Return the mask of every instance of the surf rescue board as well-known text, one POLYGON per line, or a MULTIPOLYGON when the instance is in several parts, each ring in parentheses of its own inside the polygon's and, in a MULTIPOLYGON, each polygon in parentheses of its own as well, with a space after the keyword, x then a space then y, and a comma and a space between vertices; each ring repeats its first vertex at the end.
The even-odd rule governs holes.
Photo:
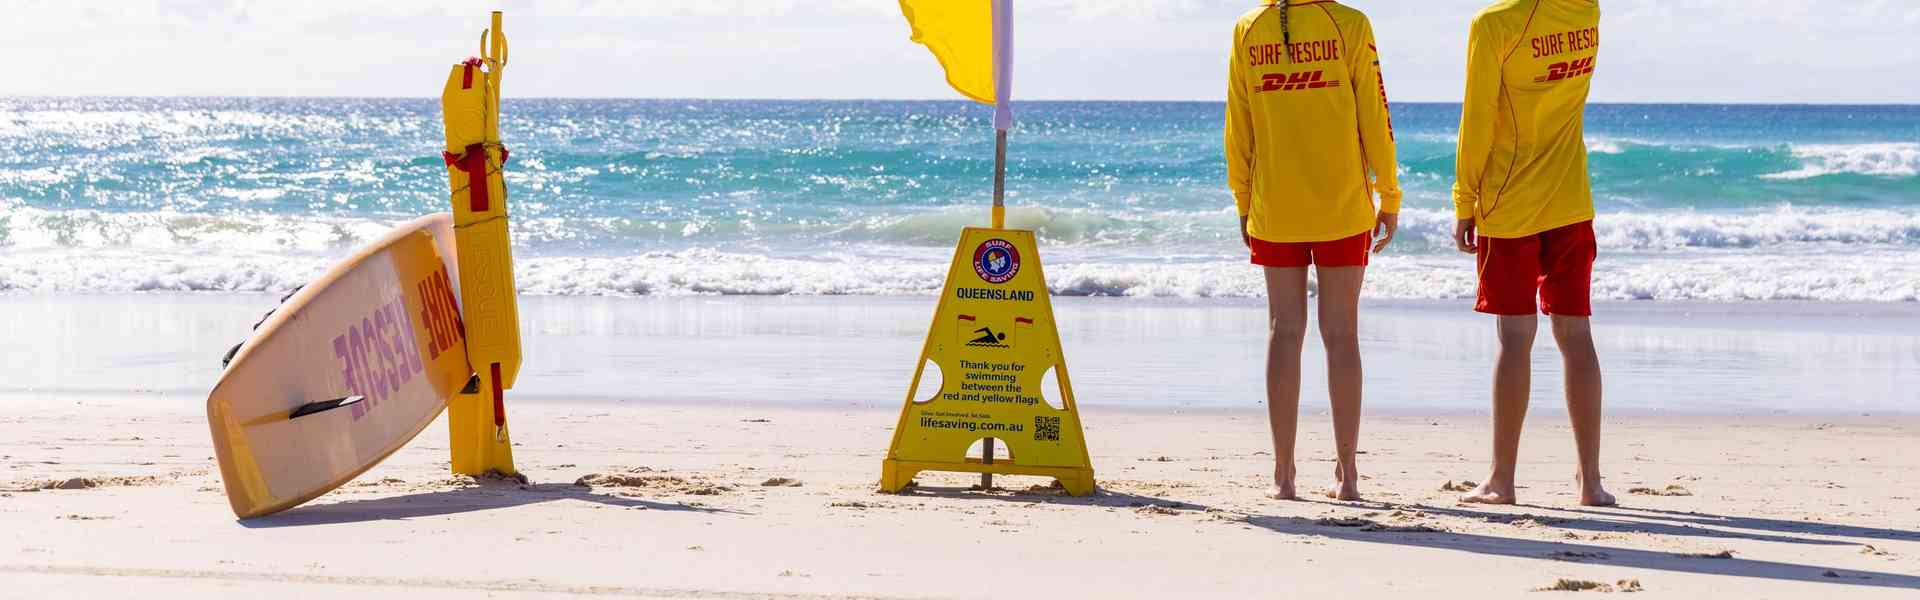
POLYGON ((235 513, 243 519, 271 514, 304 503, 342 485, 381 462, 431 424, 472 378, 461 319, 458 264, 452 215, 442 213, 410 221, 346 259, 290 297, 256 328, 255 334, 239 347, 207 401, 208 418, 226 492, 235 513))

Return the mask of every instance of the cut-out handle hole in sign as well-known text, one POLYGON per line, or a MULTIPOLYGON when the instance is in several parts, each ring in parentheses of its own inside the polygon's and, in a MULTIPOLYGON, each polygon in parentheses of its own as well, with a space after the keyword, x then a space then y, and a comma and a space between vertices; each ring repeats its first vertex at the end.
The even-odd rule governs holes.
POLYGON ((944 386, 943 373, 938 364, 932 360, 924 360, 924 367, 918 387, 914 394, 921 397, 913 401, 917 404, 926 404, 932 402, 940 397, 944 386))
MULTIPOLYGON (((995 450, 995 461, 1013 463, 1014 459, 1011 448, 1003 441, 996 439, 995 450)), ((979 459, 984 457, 984 443, 990 436, 975 440, 969 447, 965 456, 969 458, 979 459)))
POLYGON ((1057 410, 1065 410, 1065 398, 1062 388, 1060 374, 1058 369, 1050 366, 1041 378, 1040 391, 1043 400, 1051 407, 1057 410))

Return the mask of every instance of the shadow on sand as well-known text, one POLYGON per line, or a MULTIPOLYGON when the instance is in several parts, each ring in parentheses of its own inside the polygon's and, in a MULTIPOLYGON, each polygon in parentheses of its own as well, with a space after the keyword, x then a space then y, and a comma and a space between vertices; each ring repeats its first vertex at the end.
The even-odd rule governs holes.
POLYGON ((590 502, 618 508, 684 511, 723 514, 746 514, 742 512, 696 506, 675 502, 669 503, 596 493, 591 488, 569 484, 551 483, 522 485, 510 483, 489 482, 454 489, 331 503, 309 504, 264 517, 237 521, 242 526, 256 529, 351 523, 440 516, 567 500, 590 502))
POLYGON ((982 490, 977 487, 951 487, 915 485, 895 495, 906 497, 934 497, 960 500, 1041 503, 1075 506, 1118 508, 1137 508, 1158 507, 1163 509, 1205 511, 1211 507, 1195 503, 1127 493, 1100 488, 1092 495, 1081 497, 1072 496, 1057 488, 1005 489, 997 487, 991 490, 982 490))
MULTIPOLYGON (((1663 520, 1675 523, 1680 527, 1712 526, 1755 531, 1795 534, 1809 534, 1897 541, 1920 541, 1920 532, 1827 523, 1711 514, 1706 513, 1617 506, 1602 508, 1580 509, 1560 509, 1566 512, 1584 514, 1600 517, 1663 520)), ((1800 543, 1859 545, 1854 542, 1803 539, 1800 543)))
MULTIPOLYGON (((1515 509, 1549 511, 1544 513, 1498 512, 1418 504, 1383 507, 1389 510, 1396 508, 1414 509, 1430 514, 1503 523, 1532 519, 1547 527, 1596 533, 1641 533, 1654 535, 1747 540, 1777 543, 1837 546, 1860 546, 1859 542, 1788 535, 1780 533, 1759 533, 1708 528, 1707 525, 1732 527, 1743 518, 1727 517, 1720 521, 1704 518, 1697 522, 1673 522, 1638 520, 1646 516, 1629 512, 1634 509, 1586 510, 1529 505, 1525 504, 1512 505, 1515 509), (1590 516, 1569 518, 1555 513, 1574 513, 1590 516)), ((1829 535, 1859 535, 1842 531, 1865 531, 1864 529, 1843 527, 1829 535)), ((1809 530, 1795 531, 1782 529, 1787 533, 1823 533, 1809 530)), ((1882 537, 1881 539, 1920 539, 1920 537, 1882 537)))
MULTIPOLYGON (((1318 535, 1338 540, 1448 550, 1507 557, 1555 560, 1577 557, 1577 562, 1697 574, 1904 589, 1920 589, 1920 575, 1844 569, 1804 564, 1703 556, 1596 545, 1393 527, 1363 519, 1337 520, 1345 525, 1332 525, 1332 521, 1294 517, 1249 515, 1245 523, 1274 532, 1292 535, 1318 535)), ((1340 503, 1313 501, 1322 504, 1383 510, 1416 510, 1430 514, 1508 522, 1530 518, 1541 519, 1544 526, 1552 528, 1750 539, 1785 543, 1855 545, 1859 543, 1768 535, 1754 536, 1713 531, 1692 526, 1613 520, 1597 523, 1582 519, 1437 507, 1418 504, 1400 505, 1380 502, 1340 503)), ((1914 539, 1909 532, 1841 526, 1833 526, 1837 532, 1870 532, 1906 536, 1880 539, 1914 539)), ((1560 509, 1524 506, 1520 507, 1621 517, 1609 511, 1560 509)), ((1694 517, 1740 522, 1743 518, 1682 514, 1694 517)), ((1818 524, 1801 524, 1813 530, 1818 524)))

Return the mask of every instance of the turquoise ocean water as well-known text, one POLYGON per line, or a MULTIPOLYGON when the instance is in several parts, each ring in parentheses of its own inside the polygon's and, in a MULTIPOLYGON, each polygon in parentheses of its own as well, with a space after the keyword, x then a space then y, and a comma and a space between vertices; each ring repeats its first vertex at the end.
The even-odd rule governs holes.
MULTIPOLYGON (((551 295, 817 294, 916 295, 936 292, 959 227, 985 221, 993 142, 986 108, 961 102, 874 102, 510 99, 504 124, 523 291, 551 295)), ((302 283, 357 246, 411 216, 447 209, 437 101, 421 99, 15 99, 0 99, 0 292, 17 294, 146 291, 279 291, 302 283)), ((1920 106, 1595 105, 1586 118, 1602 251, 1594 289, 1602 298, 1647 300, 1920 302, 1920 106)), ((1261 286, 1238 241, 1220 150, 1222 106, 1216 103, 1035 102, 1019 104, 1010 164, 1011 225, 1038 230, 1056 294, 1146 297, 1252 297, 1261 286)), ((1460 298, 1474 290, 1470 261, 1447 246, 1457 104, 1394 105, 1406 201, 1401 241, 1370 270, 1367 294, 1380 298, 1460 298)))

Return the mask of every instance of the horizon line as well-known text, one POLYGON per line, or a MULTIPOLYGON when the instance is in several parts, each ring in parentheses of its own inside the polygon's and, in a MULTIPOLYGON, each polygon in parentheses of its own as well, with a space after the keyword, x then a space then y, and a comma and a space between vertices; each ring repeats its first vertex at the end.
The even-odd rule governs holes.
MULTIPOLYGON (((519 100, 636 101, 678 102, 693 101, 726 102, 897 102, 981 104, 964 98, 808 98, 786 97, 700 97, 581 96, 524 96, 503 98, 503 101, 519 100)), ((240 99, 267 100, 438 100, 436 96, 287 95, 203 95, 191 94, 157 95, 81 94, 75 95, 34 94, 0 94, 0 99, 240 99)), ((1764 101, 1699 101, 1636 100, 1632 101, 1589 101, 1588 105, 1707 106, 1820 106, 1843 107, 1920 107, 1920 100, 1906 102, 1886 101, 1822 101, 1800 102, 1764 101)), ((1225 99, 1034 99, 1018 100, 1013 103, 1101 103, 1224 104, 1225 99)), ((1461 104, 1459 100, 1417 100, 1392 101, 1392 104, 1461 104)))

